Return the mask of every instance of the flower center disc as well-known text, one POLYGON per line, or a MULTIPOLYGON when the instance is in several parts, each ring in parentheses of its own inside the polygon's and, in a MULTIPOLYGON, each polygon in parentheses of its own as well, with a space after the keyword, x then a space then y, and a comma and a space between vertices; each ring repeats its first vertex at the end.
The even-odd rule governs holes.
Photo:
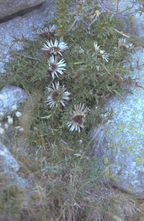
POLYGON ((126 51, 127 51, 127 47, 123 45, 121 45, 120 48, 121 48, 126 51))
POLYGON ((76 115, 78 116, 73 117, 73 120, 80 125, 84 122, 82 120, 84 116, 80 115, 76 115))
POLYGON ((60 48, 55 46, 53 47, 51 47, 51 51, 55 52, 59 52, 60 50, 60 48))
POLYGON ((59 93, 56 91, 55 90, 52 94, 52 99, 57 102, 59 99, 59 93))
POLYGON ((53 63, 50 64, 51 66, 52 73, 53 72, 57 70, 57 65, 53 63))

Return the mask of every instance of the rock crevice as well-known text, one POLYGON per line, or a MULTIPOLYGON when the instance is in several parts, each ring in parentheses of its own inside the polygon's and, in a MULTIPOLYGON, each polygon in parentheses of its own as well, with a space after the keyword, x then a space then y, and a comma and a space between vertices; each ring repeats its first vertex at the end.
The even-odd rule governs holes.
POLYGON ((24 15, 24 14, 33 10, 39 7, 45 0, 28 0, 30 1, 24 0, 4 0, 6 1, 0 0, 0 11, 1 9, 0 18, 0 23, 5 22, 15 17, 24 15))

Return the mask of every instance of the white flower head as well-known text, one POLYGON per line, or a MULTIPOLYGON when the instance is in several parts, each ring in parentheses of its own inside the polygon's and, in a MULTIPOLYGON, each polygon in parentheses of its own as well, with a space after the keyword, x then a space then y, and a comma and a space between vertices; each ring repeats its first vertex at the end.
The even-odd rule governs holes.
POLYGON ((102 55, 103 61, 104 59, 107 63, 109 58, 109 57, 110 56, 106 53, 102 55))
POLYGON ((20 131, 24 131, 24 128, 21 127, 19 130, 20 131))
POLYGON ((18 111, 14 114, 19 118, 22 114, 22 113, 18 111))
POLYGON ((119 38, 118 41, 118 49, 122 48, 124 50, 129 50, 133 48, 133 44, 128 42, 126 38, 119 38))
POLYGON ((51 88, 48 88, 47 86, 47 88, 49 95, 47 98, 46 102, 48 103, 46 104, 50 106, 50 108, 54 108, 53 107, 58 105, 59 103, 63 106, 65 107, 66 102, 70 99, 69 97, 70 93, 65 90, 67 89, 63 86, 61 87, 59 83, 60 82, 56 82, 54 85, 53 83, 51 88))
POLYGON ((13 124, 13 118, 11 116, 7 116, 8 120, 8 124, 13 124))
POLYGON ((20 126, 16 126, 15 129, 21 131, 25 131, 23 130, 25 129, 20 126))
POLYGON ((22 126, 16 126, 15 129, 19 130, 21 127, 22 126))
POLYGON ((101 50, 100 49, 100 45, 99 47, 96 41, 94 43, 94 47, 95 51, 101 50))
POLYGON ((84 123, 86 115, 88 111, 88 108, 83 105, 85 104, 80 104, 78 105, 74 105, 74 110, 72 114, 71 121, 70 120, 67 124, 68 127, 70 127, 70 131, 76 131, 80 132, 80 129, 83 128, 84 128, 84 123))
POLYGON ((56 29, 54 25, 50 25, 49 28, 49 32, 53 33, 54 31, 55 33, 56 29))
POLYGON ((98 51, 100 55, 101 58, 107 62, 108 62, 109 56, 105 51, 105 50, 100 49, 100 45, 99 47, 96 41, 94 43, 94 47, 95 51, 98 51))
POLYGON ((106 50, 100 50, 100 54, 103 60, 106 60, 104 61, 108 62, 109 56, 105 51, 106 50))
POLYGON ((4 134, 5 131, 4 130, 1 126, 0 128, 0 134, 4 134))
POLYGON ((10 124, 6 123, 4 125, 5 129, 8 129, 9 125, 10 124))
POLYGON ((12 106, 12 110, 15 111, 13 110, 17 110, 17 105, 16 104, 12 106))
POLYGON ((86 52, 84 50, 81 46, 77 45, 74 47, 74 50, 78 55, 83 54, 86 52))
POLYGON ((3 116, 5 114, 2 112, 0 112, 0 116, 3 116))
POLYGON ((66 65, 66 64, 64 60, 65 59, 63 59, 58 62, 57 61, 57 57, 52 56, 50 57, 48 63, 49 61, 49 69, 51 72, 53 80, 55 78, 55 74, 58 78, 58 73, 62 75, 64 70, 67 70, 64 68, 66 65))
POLYGON ((105 52, 105 50, 100 50, 100 54, 103 55, 105 52))
POLYGON ((56 29, 54 25, 49 25, 51 26, 40 29, 37 30, 38 35, 42 36, 40 37, 44 37, 47 38, 45 37, 49 38, 51 36, 53 36, 54 32, 55 34, 56 29))
POLYGON ((84 49, 80 47, 78 51, 78 54, 84 54, 85 53, 84 49))
POLYGON ((56 55, 58 54, 62 56, 62 52, 68 48, 67 44, 63 42, 59 42, 56 40, 55 39, 54 44, 52 40, 48 41, 45 41, 47 42, 43 44, 42 50, 43 50, 51 54, 56 55))

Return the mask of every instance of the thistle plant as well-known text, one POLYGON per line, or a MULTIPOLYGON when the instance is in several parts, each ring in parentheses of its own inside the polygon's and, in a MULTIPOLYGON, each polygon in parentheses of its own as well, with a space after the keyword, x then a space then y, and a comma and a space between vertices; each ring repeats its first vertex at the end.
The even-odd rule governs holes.
POLYGON ((130 61, 125 59, 127 53, 133 49, 133 45, 127 40, 128 36, 123 33, 122 30, 117 30, 116 24, 117 19, 113 14, 103 13, 97 2, 89 0, 85 1, 79 1, 74 7, 70 7, 71 0, 59 0, 57 3, 57 8, 55 16, 47 27, 38 30, 36 38, 32 41, 25 39, 15 39, 15 41, 22 41, 24 45, 23 50, 16 52, 11 61, 5 65, 6 72, 4 74, 5 84, 14 84, 22 87, 27 91, 30 96, 34 88, 37 88, 41 95, 39 103, 35 104, 34 112, 31 118, 30 127, 31 133, 34 140, 43 134, 43 139, 57 142, 64 141, 69 147, 79 147, 79 140, 83 140, 83 145, 86 147, 90 140, 88 133, 92 126, 96 126, 100 123, 108 120, 111 116, 111 112, 107 112, 107 117, 104 118, 104 112, 103 108, 106 98, 114 94, 120 94, 123 89, 123 83, 127 82, 124 76, 129 77, 130 71, 125 68, 125 63, 130 61))

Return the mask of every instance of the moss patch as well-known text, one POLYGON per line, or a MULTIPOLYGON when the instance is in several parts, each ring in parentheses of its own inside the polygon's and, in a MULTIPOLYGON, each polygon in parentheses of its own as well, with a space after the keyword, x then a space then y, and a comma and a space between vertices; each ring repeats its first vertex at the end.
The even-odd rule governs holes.
POLYGON ((109 162, 109 158, 108 157, 104 157, 104 163, 106 166, 109 162))
POLYGON ((105 170, 105 176, 107 180, 111 179, 117 182, 118 184, 119 180, 116 178, 115 177, 115 176, 113 172, 111 171, 110 170, 108 166, 105 170))
POLYGON ((130 192, 134 191, 133 190, 133 186, 131 184, 127 184, 127 190, 130 192))

